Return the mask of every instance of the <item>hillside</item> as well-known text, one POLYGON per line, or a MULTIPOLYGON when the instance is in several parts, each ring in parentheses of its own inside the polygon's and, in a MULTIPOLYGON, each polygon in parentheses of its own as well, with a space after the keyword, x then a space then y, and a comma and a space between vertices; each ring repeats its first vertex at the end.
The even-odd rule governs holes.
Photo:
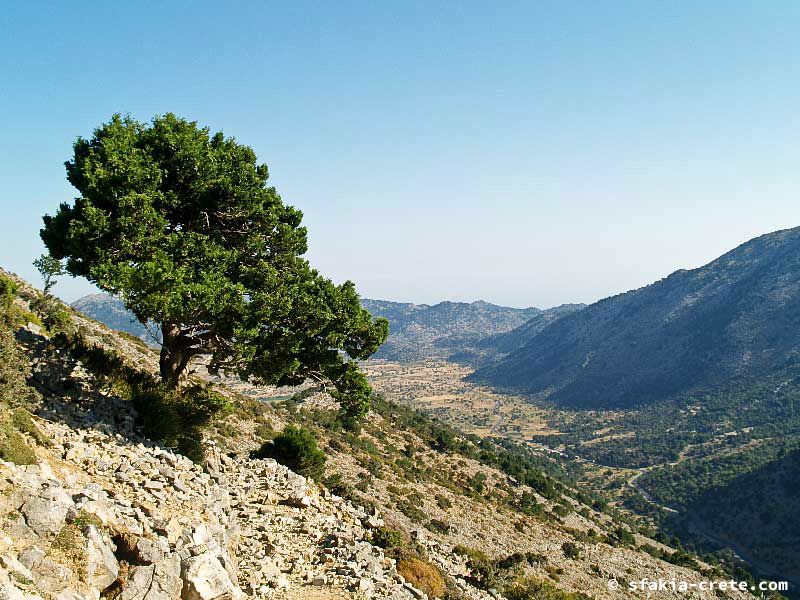
MULTIPOLYGON (((628 597, 627 580, 666 578, 691 582, 724 577, 724 571, 648 538, 599 499, 576 490, 580 469, 516 445, 469 437, 407 409, 379 401, 359 434, 344 432, 335 424, 335 406, 326 394, 255 387, 236 380, 209 378, 197 364, 195 401, 221 407, 209 420, 183 422, 168 395, 139 391, 157 367, 153 351, 132 336, 121 335, 50 300, 14 277, 0 272, 11 295, 0 329, 4 369, 0 391, 0 516, 0 596, 16 599, 88 598, 216 600, 246 598, 458 598, 482 600, 497 597, 569 600, 628 597), (252 451, 267 448, 288 425, 303 426, 315 436, 328 459, 314 481, 252 451)), ((658 597, 683 598, 681 591, 667 591, 658 597)), ((715 593, 695 591, 694 598, 716 598, 715 593)), ((729 591, 721 597, 744 598, 746 594, 729 591)))
POLYGON ((525 345, 498 362, 478 370, 473 377, 477 381, 547 397, 560 406, 579 408, 627 408, 644 405, 699 390, 711 390, 726 386, 733 378, 742 381, 759 379, 777 373, 796 361, 800 344, 800 227, 764 235, 748 242, 699 269, 679 271, 647 287, 608 298, 562 318, 532 336, 525 345))
POLYGON ((454 352, 447 359, 455 362, 477 366, 484 365, 501 359, 522 347, 536 335, 552 323, 561 318, 584 308, 585 304, 565 304, 540 311, 521 325, 509 331, 489 335, 478 340, 470 347, 459 349, 453 348, 454 352))
POLYGON ((536 308, 519 309, 499 306, 482 301, 470 303, 443 302, 430 306, 364 299, 361 304, 374 315, 387 318, 390 324, 390 338, 374 357, 404 362, 435 358, 446 358, 451 354, 475 346, 478 341, 487 336, 510 331, 543 311, 536 308))
POLYGON ((795 517, 800 509, 800 453, 797 444, 763 443, 745 448, 731 448, 719 455, 653 470, 641 477, 640 484, 656 502, 670 503, 678 511, 669 515, 667 525, 677 532, 706 539, 710 542, 731 547, 760 568, 765 575, 788 578, 796 582, 800 580, 800 523, 795 517))

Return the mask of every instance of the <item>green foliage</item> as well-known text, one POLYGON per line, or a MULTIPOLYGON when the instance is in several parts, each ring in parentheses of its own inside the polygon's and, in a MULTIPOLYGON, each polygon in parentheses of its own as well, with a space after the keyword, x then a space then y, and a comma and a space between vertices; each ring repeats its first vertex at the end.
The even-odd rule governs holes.
POLYGON ((402 547, 406 544, 406 540, 402 532, 382 526, 372 531, 372 543, 377 546, 388 550, 390 549, 402 547))
POLYGON ((591 600, 591 597, 579 592, 566 592, 557 588, 551 584, 547 582, 535 579, 523 579, 506 588, 503 593, 508 600, 591 600))
POLYGON ((89 526, 93 526, 99 529, 103 529, 103 523, 97 516, 82 509, 81 509, 74 518, 72 522, 79 530, 83 530, 89 526))
POLYGON ((447 497, 438 493, 435 498, 438 506, 442 509, 446 510, 452 507, 452 501, 447 497))
POLYGON ((629 547, 634 545, 635 541, 635 537, 628 529, 621 526, 618 526, 608 535, 606 541, 611 545, 629 547))
POLYGON ((498 564, 481 551, 460 545, 456 545, 453 550, 454 554, 462 555, 467 558, 467 566, 470 571, 469 581, 474 585, 482 589, 489 589, 494 587, 501 568, 498 564))
POLYGON ((258 163, 253 149, 169 113, 146 124, 118 115, 96 129, 92 138, 75 141, 73 158, 66 163, 68 181, 81 193, 72 206, 64 202, 54 216, 45 216, 41 236, 53 259, 64 262, 67 273, 85 277, 110 293, 120 295, 139 321, 159 324, 163 340, 160 367, 163 382, 176 388, 193 356, 209 354, 211 371, 223 370, 262 384, 297 385, 308 379, 331 382, 342 405, 343 420, 351 427, 366 413, 371 392, 355 361, 367 359, 388 336, 388 322, 374 319, 361 307, 353 282, 336 285, 311 268, 303 256, 307 249, 306 229, 301 226, 302 212, 283 203, 276 190, 267 184, 268 168, 258 163))
POLYGON ((74 328, 71 312, 62 303, 52 296, 46 294, 44 295, 39 295, 29 303, 37 315, 41 315, 41 320, 40 324, 44 325, 51 334, 73 334, 74 328))
POLYGON ((60 261, 49 255, 43 254, 33 262, 34 267, 38 270, 42 277, 44 286, 43 288, 45 295, 48 295, 53 286, 57 283, 55 277, 64 273, 63 266, 60 261))
POLYGON ((0 326, 11 329, 31 323, 41 326, 42 322, 37 315, 19 306, 14 303, 15 298, 19 295, 20 291, 18 284, 10 278, 0 273, 0 326))
POLYGON ((566 558, 575 560, 579 559, 581 554, 580 547, 576 544, 572 542, 564 542, 562 545, 562 552, 566 558))
POLYGON ((13 407, 23 406, 35 398, 37 394, 27 383, 27 375, 29 371, 27 359, 18 348, 13 334, 9 328, 0 321, 0 403, 13 407))
POLYGON ((433 532, 442 534, 446 534, 450 532, 450 525, 444 521, 437 519, 432 519, 425 524, 426 528, 433 532))
POLYGON ((23 408, 17 408, 11 411, 11 416, 10 420, 11 424, 16 430, 29 436, 35 440, 39 444, 43 446, 49 446, 51 443, 47 436, 46 438, 35 424, 32 417, 31 413, 27 410, 23 408))
POLYGON ((421 509, 418 503, 414 500, 407 498, 397 500, 396 507, 413 522, 423 524, 427 519, 427 513, 421 509))
POLYGON ((317 440, 310 430, 300 427, 288 426, 270 442, 266 442, 254 456, 258 458, 271 458, 300 474, 314 479, 319 480, 323 474, 326 457, 323 451, 318 447, 317 440))
POLYGON ((204 459, 203 438, 203 428, 215 417, 229 412, 231 406, 226 399, 209 389, 197 386, 178 391, 158 384, 135 384, 132 389, 133 393, 132 399, 145 435, 152 439, 160 441, 166 446, 177 451, 198 463, 204 459))
POLYGON ((20 465, 34 464, 38 462, 35 453, 28 444, 25 438, 15 427, 8 413, 0 409, 0 459, 20 465))
POLYGON ((0 274, 0 312, 3 316, 7 316, 10 312, 13 301, 17 291, 17 286, 15 282, 7 276, 0 274))

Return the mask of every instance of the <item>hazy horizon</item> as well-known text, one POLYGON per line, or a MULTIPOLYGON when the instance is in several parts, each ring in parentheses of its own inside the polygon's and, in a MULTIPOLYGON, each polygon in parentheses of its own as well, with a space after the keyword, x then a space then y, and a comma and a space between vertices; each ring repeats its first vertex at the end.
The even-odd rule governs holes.
MULTIPOLYGON (((335 281, 354 280, 362 297, 428 304, 446 300, 544 308, 568 302, 590 302, 651 283, 676 270, 700 266, 755 236, 800 224, 799 134, 800 40, 795 34, 800 4, 755 2, 707 2, 697 6, 637 2, 456 5, 275 4, 247 3, 222 9, 211 3, 152 5, 10 6, 0 17, 5 35, 0 41, 4 85, 0 95, 4 136, 0 143, 2 265, 38 284, 31 261, 44 250, 37 236, 42 216, 75 197, 63 174, 73 141, 120 111, 142 120, 169 111, 224 132, 253 147, 285 201, 304 210, 312 264, 335 281)), ((64 278, 55 292, 69 302, 94 290, 88 283, 64 278)))

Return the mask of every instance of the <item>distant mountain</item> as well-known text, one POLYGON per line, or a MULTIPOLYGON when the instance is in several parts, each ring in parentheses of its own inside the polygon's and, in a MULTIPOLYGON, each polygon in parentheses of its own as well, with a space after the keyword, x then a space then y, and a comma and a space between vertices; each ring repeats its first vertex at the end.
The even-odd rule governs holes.
POLYGON ((453 353, 448 358, 452 361, 475 366, 484 365, 500 359, 523 346, 546 327, 560 318, 584 308, 585 304, 566 304, 542 310, 518 327, 509 331, 495 334, 484 337, 476 341, 471 345, 467 345, 460 348, 453 346, 453 353))
POLYGON ((363 299, 361 304, 374 315, 387 318, 390 324, 390 337, 374 357, 400 361, 415 361, 430 358, 447 358, 453 353, 472 348, 485 337, 510 331, 544 312, 536 308, 519 309, 499 306, 482 301, 469 303, 443 302, 431 306, 375 300, 363 299))
POLYGON ((765 377, 795 363, 800 357, 800 227, 761 236, 742 245, 705 266, 691 270, 681 270, 649 286, 602 300, 564 317, 534 333, 524 345, 496 363, 478 370, 472 377, 477 381, 533 394, 544 394, 561 406, 583 408, 620 408, 640 406, 694 391, 719 388, 734 380, 745 381, 765 377))
POLYGON ((104 324, 113 329, 129 333, 149 343, 154 343, 153 339, 145 326, 139 322, 133 314, 127 310, 124 304, 120 299, 105 293, 98 293, 85 296, 72 303, 71 306, 88 316, 104 324))
MULTIPOLYGON (((482 301, 470 303, 442 302, 432 306, 367 299, 363 299, 361 304, 374 315, 387 318, 390 323, 390 337, 375 357, 401 361, 415 361, 430 358, 446 358, 451 354, 467 349, 471 349, 485 337, 508 332, 528 321, 532 317, 543 320, 552 319, 550 312, 532 308, 521 309, 498 306, 482 301)), ((106 294, 92 294, 78 300, 71 305, 87 315, 115 329, 127 332, 148 342, 152 342, 152 338, 145 327, 127 310, 120 299, 106 294)))

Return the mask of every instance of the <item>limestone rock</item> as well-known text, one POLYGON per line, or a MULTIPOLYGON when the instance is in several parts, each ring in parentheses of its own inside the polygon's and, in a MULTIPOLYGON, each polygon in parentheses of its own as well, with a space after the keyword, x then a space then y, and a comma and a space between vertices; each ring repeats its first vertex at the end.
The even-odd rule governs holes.
POLYGON ((215 555, 208 552, 187 559, 184 563, 182 576, 184 584, 182 596, 183 600, 236 600, 242 597, 242 592, 231 580, 227 572, 215 555))
POLYGON ((86 583, 93 588, 102 591, 111 585, 116 579, 119 573, 119 565, 111 547, 111 543, 94 525, 90 525, 85 528, 87 565, 86 570, 86 583))
POLYGON ((182 586, 180 560, 175 554, 165 557, 156 564, 144 566, 138 566, 133 568, 120 596, 120 600, 173 600, 181 596, 182 586))
POLYGON ((75 507, 71 497, 64 492, 60 487, 48 486, 37 496, 31 498, 23 504, 21 511, 25 518, 28 526, 40 536, 57 533, 62 527, 69 511, 75 507))

